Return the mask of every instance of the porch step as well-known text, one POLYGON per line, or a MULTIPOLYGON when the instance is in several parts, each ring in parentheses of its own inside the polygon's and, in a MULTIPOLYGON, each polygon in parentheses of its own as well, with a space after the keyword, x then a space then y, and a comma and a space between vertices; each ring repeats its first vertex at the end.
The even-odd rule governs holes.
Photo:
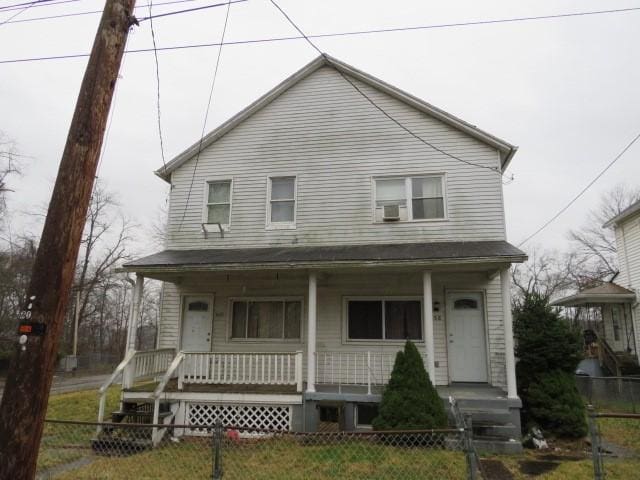
POLYGON ((508 440, 498 437, 489 437, 474 438, 473 441, 476 451, 480 454, 486 453, 501 454, 517 454, 523 451, 522 443, 518 439, 508 440))
POLYGON ((473 437, 479 439, 487 437, 500 438, 504 440, 508 440, 512 438, 519 439, 521 434, 519 427, 512 423, 502 424, 494 424, 486 422, 472 422, 473 437))
POLYGON ((472 419, 472 424, 480 423, 496 425, 505 425, 511 423, 512 416, 508 409, 489 409, 467 408, 459 408, 463 414, 470 414, 472 419))
MULTIPOLYGON (((111 417, 113 423, 119 423, 128 418, 129 419, 133 420, 133 423, 151 423, 146 421, 153 419, 153 411, 120 410, 112 412, 111 417)), ((173 415, 172 411, 160 411, 158 416, 159 418, 159 423, 162 423, 162 420, 173 415)))

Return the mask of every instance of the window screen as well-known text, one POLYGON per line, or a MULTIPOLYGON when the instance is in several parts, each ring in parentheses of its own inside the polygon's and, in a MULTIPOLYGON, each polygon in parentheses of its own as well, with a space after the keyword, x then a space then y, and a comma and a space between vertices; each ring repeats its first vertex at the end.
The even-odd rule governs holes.
POLYGON ((350 339, 382 339, 382 301, 349 301, 348 306, 348 335, 350 339))
POLYGON ((387 300, 385 303, 385 338, 390 339, 422 339, 421 316, 421 303, 418 301, 391 301, 387 300))
POLYGON ((271 178, 271 195, 270 202, 271 216, 270 221, 273 223, 293 223, 295 220, 295 177, 281 177, 277 178, 271 178))
POLYGON ((412 188, 412 206, 414 219, 421 219, 444 218, 444 198, 442 188, 442 181, 441 177, 424 177, 420 178, 411 178, 412 188))
POLYGON ((301 339, 301 328, 302 306, 300 301, 266 300, 268 301, 232 301, 232 317, 231 334, 232 338, 245 339, 301 339))
POLYGON ((223 181, 209 182, 208 185, 207 212, 207 223, 218 223, 228 225, 230 218, 231 196, 231 181, 223 181))
POLYGON ((353 340, 403 340, 407 339, 422 340, 422 325, 421 302, 417 300, 385 300, 350 300, 347 307, 348 323, 348 339, 353 340))

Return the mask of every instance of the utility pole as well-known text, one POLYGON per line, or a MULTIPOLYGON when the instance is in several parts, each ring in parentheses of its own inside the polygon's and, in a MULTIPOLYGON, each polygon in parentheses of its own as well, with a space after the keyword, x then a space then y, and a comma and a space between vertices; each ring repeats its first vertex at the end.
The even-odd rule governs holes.
POLYGON ((31 480, 35 477, 37 458, 59 342, 74 275, 76 262, 108 115, 129 29, 137 22, 133 16, 135 0, 106 0, 105 6, 82 83, 36 256, 24 309, 19 315, 21 337, 11 360, 0 411, 0 479, 31 480))

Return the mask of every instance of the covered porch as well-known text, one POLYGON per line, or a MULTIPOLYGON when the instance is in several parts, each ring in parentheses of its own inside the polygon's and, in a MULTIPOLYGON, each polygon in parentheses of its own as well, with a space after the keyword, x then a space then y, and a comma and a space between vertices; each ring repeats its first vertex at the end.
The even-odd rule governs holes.
MULTIPOLYGON (((517 399, 509 291, 509 262, 524 260, 524 254, 505 242, 448 242, 444 244, 383 245, 194 251, 168 251, 125 265, 125 271, 136 272, 136 298, 140 300, 145 277, 164 281, 158 348, 175 350, 167 382, 175 378, 177 388, 192 384, 233 385, 294 385, 297 392, 362 390, 371 396, 388 382, 396 353, 407 339, 414 341, 423 355, 426 370, 435 384, 476 383, 502 389, 506 396, 517 399)), ((128 349, 135 348, 135 325, 130 331, 128 349)), ((138 302, 133 302, 132 319, 138 318, 138 302)))
POLYGON ((601 366, 614 376, 620 376, 640 373, 638 352, 635 328, 633 318, 632 306, 636 301, 636 296, 634 292, 612 282, 607 282, 595 287, 582 290, 573 295, 554 301, 551 305, 573 309, 574 318, 582 327, 585 333, 585 350, 587 357, 597 357, 601 366))

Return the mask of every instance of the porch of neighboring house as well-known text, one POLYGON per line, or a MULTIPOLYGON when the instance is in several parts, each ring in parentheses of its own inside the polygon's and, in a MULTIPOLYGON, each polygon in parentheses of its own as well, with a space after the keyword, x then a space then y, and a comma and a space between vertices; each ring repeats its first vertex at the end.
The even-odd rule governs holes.
POLYGON ((632 291, 611 282, 607 282, 599 286, 583 290, 573 295, 554 301, 551 305, 574 309, 573 318, 583 327, 585 338, 585 353, 587 358, 597 358, 601 367, 610 375, 615 376, 636 375, 640 374, 640 367, 637 344, 637 335, 633 315, 633 305, 636 301, 636 294, 632 291))
MULTIPOLYGON (((507 438, 519 438, 519 400, 516 392, 509 291, 509 264, 443 265, 436 271, 426 271, 413 267, 298 270, 198 272, 190 275, 161 272, 146 275, 164 281, 158 349, 147 352, 134 351, 135 331, 130 331, 129 352, 103 390, 122 375, 122 408, 111 416, 115 420, 144 417, 154 423, 203 424, 218 418, 231 425, 311 432, 326 427, 328 417, 341 429, 369 428, 370 418, 390 377, 396 354, 407 338, 415 342, 424 357, 425 368, 446 403, 452 395, 474 416, 474 424, 493 434, 499 431, 507 438)), ((136 299, 141 297, 144 279, 139 271, 136 284, 136 299)), ((106 417, 102 400, 99 421, 106 417)), ((137 318, 135 301, 132 316, 137 318)))

